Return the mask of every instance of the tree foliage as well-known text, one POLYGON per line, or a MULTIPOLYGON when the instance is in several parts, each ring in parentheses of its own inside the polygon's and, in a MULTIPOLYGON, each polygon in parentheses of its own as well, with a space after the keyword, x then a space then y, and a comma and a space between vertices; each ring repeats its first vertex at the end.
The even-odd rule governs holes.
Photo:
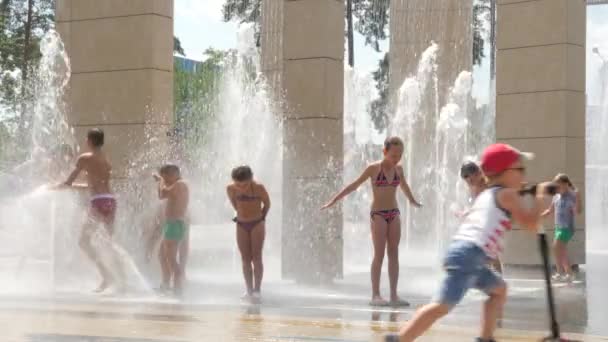
MULTIPOLYGON (((218 50, 210 48, 204 52, 205 61, 192 63, 194 69, 186 69, 179 60, 175 60, 174 73, 174 107, 176 122, 174 133, 178 135, 176 141, 180 141, 185 152, 190 151, 194 152, 203 145, 208 137, 207 133, 216 111, 220 84, 226 62, 234 52, 218 50)), ((183 156, 187 159, 191 156, 183 156)))
POLYGON ((372 73, 373 78, 376 83, 376 88, 378 91, 378 97, 371 102, 370 107, 370 114, 372 122, 377 130, 383 130, 387 127, 388 121, 389 86, 389 68, 390 64, 389 59, 389 54, 385 53, 384 57, 379 61, 377 70, 372 73))
POLYGON ((380 52, 380 47, 379 42, 385 40, 387 37, 388 21, 390 4, 390 0, 353 0, 353 14, 356 19, 355 24, 355 28, 365 39, 365 44, 371 46, 375 51, 380 52))
POLYGON ((237 21, 241 23, 254 23, 254 29, 256 42, 256 46, 260 47, 260 30, 261 4, 262 0, 226 0, 222 8, 222 12, 224 21, 237 21))
POLYGON ((0 0, 0 157, 6 164, 11 160, 18 160, 24 156, 26 151, 21 138, 25 131, 25 124, 27 120, 28 105, 33 99, 33 87, 30 81, 31 75, 35 74, 41 60, 40 43, 42 38, 54 25, 54 0, 0 0))
POLYGON ((485 42, 484 35, 488 35, 484 26, 484 22, 490 22, 491 18, 491 9, 490 2, 495 0, 476 0, 473 6, 473 23, 472 21, 473 29, 473 65, 480 65, 485 55, 485 42))
POLYGON ((40 41, 42 37, 54 24, 54 0, 0 0, 0 68, 2 72, 0 82, 0 97, 3 105, 15 111, 18 104, 28 100, 29 94, 21 92, 27 89, 26 85, 28 78, 37 67, 41 57, 40 48, 40 41))
POLYGON ((185 56, 185 52, 181 44, 181 42, 178 37, 174 37, 173 51, 178 54, 182 56, 185 56))

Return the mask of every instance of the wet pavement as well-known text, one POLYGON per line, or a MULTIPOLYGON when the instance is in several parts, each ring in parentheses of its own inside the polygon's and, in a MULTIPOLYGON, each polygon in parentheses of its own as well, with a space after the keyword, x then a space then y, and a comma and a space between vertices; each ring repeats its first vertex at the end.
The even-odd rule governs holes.
MULTIPOLYGON (((343 280, 322 288, 300 286, 286 281, 267 281, 264 292, 264 303, 260 305, 245 305, 238 299, 242 284, 238 278, 217 279, 192 276, 184 300, 141 293, 118 297, 109 295, 85 295, 81 293, 57 293, 53 295, 5 295, 0 298, 0 326, 3 332, 0 341, 31 342, 155 342, 183 341, 381 341, 384 334, 397 329, 400 324, 411 316, 415 308, 427 302, 437 282, 437 273, 406 269, 402 273, 403 296, 412 302, 411 308, 372 308, 367 305, 369 298, 366 272, 350 274, 343 280)), ((570 285, 560 284, 555 286, 559 319, 562 329, 568 337, 583 341, 608 341, 608 253, 588 256, 588 263, 582 271, 581 281, 570 285)), ((505 311, 503 328, 498 331, 497 341, 535 341, 547 334, 548 328, 544 283, 539 269, 506 269, 510 293, 505 311)), ((472 341, 477 331, 482 294, 471 292, 461 304, 420 341, 472 341)))

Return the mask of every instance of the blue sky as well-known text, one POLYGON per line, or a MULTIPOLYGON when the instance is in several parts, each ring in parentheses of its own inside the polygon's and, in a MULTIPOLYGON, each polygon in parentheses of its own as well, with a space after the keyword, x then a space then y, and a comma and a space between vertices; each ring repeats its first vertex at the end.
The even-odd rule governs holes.
MULTIPOLYGON (((237 43, 237 23, 223 23, 221 9, 225 0, 175 0, 175 35, 180 38, 188 58, 202 59, 204 50, 210 47, 221 49, 235 48, 237 43)), ((608 58, 608 5, 588 6, 587 25, 587 70, 588 100, 590 104, 596 103, 598 96, 596 86, 599 82, 597 72, 601 63, 598 57, 590 52, 593 46, 598 46, 600 51, 604 51, 604 55, 608 58)), ((383 53, 377 53, 365 45, 362 37, 358 34, 355 39, 356 65, 358 69, 371 71, 375 69, 383 53)), ((488 74, 488 61, 474 71, 477 82, 473 91, 486 101, 487 95, 487 85, 482 82, 483 77, 478 76, 488 74)), ((387 48, 388 43, 386 41, 383 49, 387 48)))

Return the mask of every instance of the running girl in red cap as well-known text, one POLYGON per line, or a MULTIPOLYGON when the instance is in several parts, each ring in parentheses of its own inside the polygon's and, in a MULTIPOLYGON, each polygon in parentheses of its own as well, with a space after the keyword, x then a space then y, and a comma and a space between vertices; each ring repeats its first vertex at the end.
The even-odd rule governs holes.
POLYGON ((525 174, 525 169, 522 160, 531 156, 520 152, 507 144, 494 144, 485 149, 482 155, 481 168, 488 179, 488 187, 479 194, 465 217, 453 239, 443 263, 446 274, 437 297, 431 303, 421 307, 402 329, 398 335, 387 336, 385 341, 397 341, 406 342, 413 341, 430 328, 434 322, 447 314, 454 306, 460 302, 470 288, 476 288, 486 293, 488 298, 483 305, 481 329, 477 342, 492 342, 497 319, 501 311, 506 298, 506 284, 500 275, 492 271, 488 266, 488 260, 497 258, 502 252, 504 235, 511 229, 511 220, 518 222, 521 226, 531 231, 536 231, 542 212, 546 184, 540 184, 537 188, 536 200, 532 206, 527 206, 519 193, 525 174))

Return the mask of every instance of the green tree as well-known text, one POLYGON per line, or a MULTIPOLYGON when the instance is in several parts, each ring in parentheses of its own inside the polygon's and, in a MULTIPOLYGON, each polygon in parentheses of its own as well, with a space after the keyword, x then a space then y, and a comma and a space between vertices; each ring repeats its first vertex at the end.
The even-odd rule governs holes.
MULTIPOLYGON (((185 68, 180 60, 176 58, 174 69, 174 106, 176 123, 175 127, 176 141, 180 141, 182 153, 195 152, 207 142, 209 128, 214 117, 217 105, 220 84, 226 62, 236 53, 232 51, 225 51, 209 48, 204 52, 205 60, 194 64, 194 70, 185 68)), ((188 159, 192 156, 184 155, 184 158, 188 159)))
POLYGON ((27 133, 27 124, 30 120, 31 111, 28 106, 33 102, 34 91, 35 87, 32 81, 32 75, 36 74, 41 59, 40 44, 42 38, 54 25, 54 0, 0 0, 0 71, 0 118, 3 134, 1 150, 5 152, 1 157, 5 160, 11 159, 17 161, 24 157, 28 148, 24 139, 27 133))
POLYGON ((365 44, 371 46, 375 51, 380 52, 380 47, 379 43, 387 38, 387 33, 390 4, 390 0, 353 0, 353 14, 356 19, 355 29, 365 38, 365 44))
MULTIPOLYGON (((485 33, 484 22, 489 22, 491 27, 493 27, 494 23, 492 23, 493 19, 492 12, 494 10, 493 3, 496 0, 476 0, 473 6, 473 20, 472 24, 473 28, 473 52, 472 56, 474 65, 480 65, 485 56, 485 41, 483 37, 485 33)), ((494 49, 494 45, 492 44, 492 49, 494 49)), ((492 36, 490 40, 494 40, 492 36)))
MULTIPOLYGON (((19 106, 27 103, 31 96, 28 91, 28 84, 30 77, 38 66, 41 56, 39 48, 41 38, 54 26, 54 0, 49 0, 1 0, 0 5, 0 69, 4 72, 0 81, 1 103, 16 112, 19 106)), ((25 107, 21 107, 22 115, 25 107)))
POLYGON ((237 21, 241 23, 253 23, 256 42, 256 46, 260 47, 260 27, 261 5, 261 0, 226 0, 222 8, 223 17, 224 21, 237 21))
POLYGON ((185 52, 181 44, 181 42, 178 37, 174 37, 174 45, 173 49, 174 53, 176 53, 180 55, 185 56, 185 52))
POLYGON ((376 83, 376 88, 378 91, 378 97, 371 102, 370 107, 370 114, 372 122, 377 130, 383 130, 387 127, 388 121, 389 86, 389 68, 390 64, 389 59, 389 54, 385 53, 384 57, 379 61, 377 70, 372 73, 373 78, 376 83))

